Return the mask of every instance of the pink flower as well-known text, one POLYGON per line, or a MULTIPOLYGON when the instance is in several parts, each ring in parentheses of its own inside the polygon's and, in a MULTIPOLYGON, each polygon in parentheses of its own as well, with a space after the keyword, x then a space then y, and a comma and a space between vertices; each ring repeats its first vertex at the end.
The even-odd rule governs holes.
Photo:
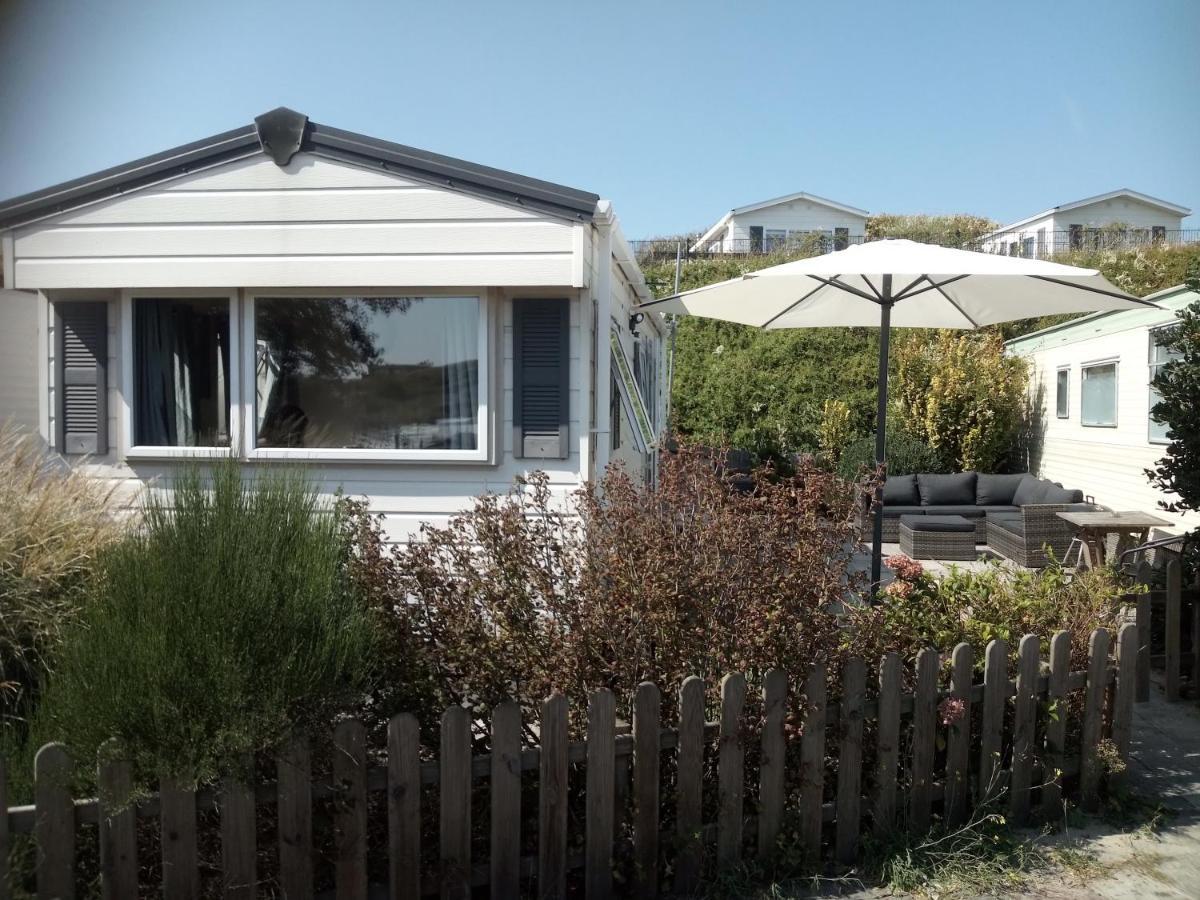
POLYGON ((906 581, 914 581, 925 573, 921 563, 903 554, 895 554, 886 558, 884 562, 894 573, 896 578, 906 581))
POLYGON ((888 584, 884 590, 884 594, 900 599, 908 598, 913 592, 914 586, 911 582, 897 579, 888 584))
POLYGON ((966 712, 966 703, 963 699, 950 697, 942 701, 938 708, 939 715, 942 724, 947 726, 955 724, 963 718, 966 712))

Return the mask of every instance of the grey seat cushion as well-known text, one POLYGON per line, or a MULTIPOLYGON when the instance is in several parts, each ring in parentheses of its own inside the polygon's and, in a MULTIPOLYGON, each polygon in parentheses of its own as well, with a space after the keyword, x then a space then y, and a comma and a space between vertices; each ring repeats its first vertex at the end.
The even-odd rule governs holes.
POLYGON ((1025 473, 1015 474, 994 474, 978 473, 976 487, 976 504, 980 506, 1005 505, 1013 504, 1013 497, 1018 487, 1024 479, 1034 477, 1025 473))
POLYGON ((916 532, 961 533, 974 532, 975 528, 974 524, 963 516, 947 515, 927 515, 920 516, 905 515, 900 517, 900 524, 916 532))
POLYGON ((1017 537, 1023 537, 1024 533, 1024 518, 1018 513, 1001 513, 988 515, 987 522, 989 527, 996 526, 1001 528, 1017 537))
POLYGON ((979 518, 985 515, 986 510, 982 507, 974 505, 946 505, 942 506, 931 506, 925 507, 926 516, 961 516, 971 518, 979 518))
POLYGON ((883 514, 885 518, 897 518, 903 515, 925 515, 926 509, 918 505, 903 505, 901 506, 883 506, 883 514))
POLYGON ((949 505, 964 506, 975 505, 976 497, 976 472, 966 472, 955 474, 918 474, 917 479, 922 506, 945 506, 949 505))
POLYGON ((915 506, 921 503, 917 485, 917 475, 894 475, 886 478, 883 490, 883 506, 915 506))

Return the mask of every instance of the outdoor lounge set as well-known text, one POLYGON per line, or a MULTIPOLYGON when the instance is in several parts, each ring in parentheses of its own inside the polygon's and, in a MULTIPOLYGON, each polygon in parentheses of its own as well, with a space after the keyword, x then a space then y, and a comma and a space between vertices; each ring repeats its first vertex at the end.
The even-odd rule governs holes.
POLYGON ((1061 560, 1066 553, 1077 529, 1058 516, 1058 512, 1094 510, 1100 508, 1084 501, 1083 493, 1028 474, 989 474, 965 472, 953 474, 890 475, 886 480, 883 493, 883 541, 900 543, 902 553, 920 559, 972 560, 977 557, 976 544, 985 543, 992 550, 1024 567, 1038 568, 1048 564, 1047 549, 1061 560))

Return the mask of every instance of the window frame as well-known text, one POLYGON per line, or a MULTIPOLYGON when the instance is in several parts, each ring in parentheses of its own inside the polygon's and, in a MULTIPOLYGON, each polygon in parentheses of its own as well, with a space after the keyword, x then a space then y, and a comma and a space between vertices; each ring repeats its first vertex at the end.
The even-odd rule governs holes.
POLYGON ((357 297, 379 297, 474 298, 479 304, 478 351, 479 355, 477 425, 477 447, 470 450, 429 449, 283 448, 258 447, 253 379, 242 379, 240 396, 242 412, 241 431, 245 435, 244 455, 247 460, 319 462, 461 462, 482 463, 490 460, 492 435, 489 426, 493 406, 492 399, 490 320, 491 303, 486 289, 459 290, 442 288, 302 289, 246 289, 242 307, 242 370, 248 372, 256 369, 255 307, 257 298, 307 299, 357 297))
POLYGON ((1080 385, 1080 423, 1081 427, 1117 429, 1119 420, 1120 369, 1119 358, 1114 357, 1089 361, 1081 364, 1080 385), (1112 366, 1114 370, 1114 403, 1112 423, 1090 423, 1084 420, 1084 387, 1086 383, 1086 373, 1089 369, 1112 366))
POLYGON ((1071 415, 1071 400, 1070 396, 1071 382, 1071 373, 1072 367, 1069 365, 1061 365, 1056 368, 1056 391, 1055 400, 1056 418, 1062 420, 1069 420, 1071 415), (1058 378, 1065 373, 1066 376, 1065 396, 1066 402, 1066 408, 1065 412, 1060 412, 1058 402, 1058 378))
POLYGON ((1156 345, 1155 337, 1157 333, 1171 329, 1177 325, 1177 320, 1148 329, 1147 344, 1147 370, 1148 374, 1147 389, 1147 409, 1146 413, 1147 429, 1147 443, 1154 446, 1165 446, 1170 444, 1171 440, 1167 437, 1157 438, 1153 435, 1152 430, 1154 423, 1151 417, 1151 412, 1155 403, 1155 391, 1153 383, 1156 376, 1156 370, 1171 361, 1161 362, 1156 362, 1154 358, 1154 352, 1156 345))
POLYGON ((242 445, 244 417, 241 377, 241 321, 238 314, 239 290, 218 287, 186 289, 125 289, 120 294, 121 325, 120 332, 121 384, 120 399, 121 426, 119 432, 121 458, 135 460, 148 460, 180 458, 216 459, 240 455, 242 445), (227 299, 229 312, 229 446, 169 446, 137 444, 134 418, 135 364, 133 306, 136 299, 172 300, 177 299, 227 299))

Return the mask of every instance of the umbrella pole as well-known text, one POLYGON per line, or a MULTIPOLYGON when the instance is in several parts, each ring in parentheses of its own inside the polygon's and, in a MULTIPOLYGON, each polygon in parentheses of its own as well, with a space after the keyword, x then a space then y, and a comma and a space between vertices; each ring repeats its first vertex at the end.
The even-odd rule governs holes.
MULTIPOLYGON (((893 304, 891 297, 891 275, 882 275, 881 313, 879 350, 877 425, 875 459, 877 468, 883 468, 886 475, 886 421, 888 390, 888 375, 891 309, 893 304)), ((871 574, 872 593, 878 592, 881 583, 883 516, 882 502, 883 484, 882 477, 875 489, 871 574)))

